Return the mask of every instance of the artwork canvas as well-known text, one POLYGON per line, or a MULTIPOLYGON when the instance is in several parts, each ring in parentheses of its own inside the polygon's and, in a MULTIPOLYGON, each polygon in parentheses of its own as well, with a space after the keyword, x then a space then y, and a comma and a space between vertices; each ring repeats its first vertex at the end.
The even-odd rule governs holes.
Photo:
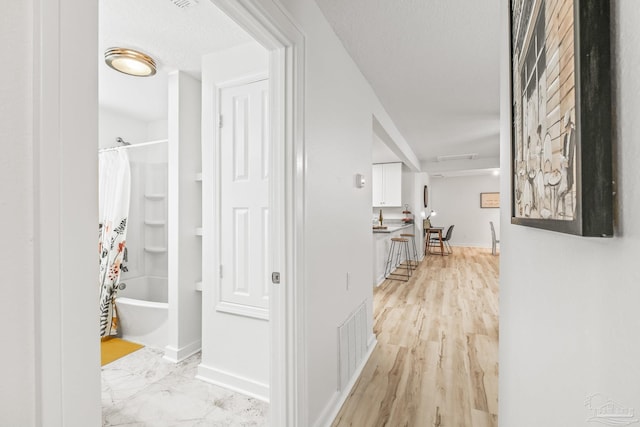
POLYGON ((612 234, 611 166, 611 126, 609 28, 609 3, 595 0, 511 0, 511 11, 512 121, 512 223, 580 235, 599 236, 612 234))
POLYGON ((480 193, 480 208, 500 208, 500 196, 499 192, 487 192, 485 193, 480 193))

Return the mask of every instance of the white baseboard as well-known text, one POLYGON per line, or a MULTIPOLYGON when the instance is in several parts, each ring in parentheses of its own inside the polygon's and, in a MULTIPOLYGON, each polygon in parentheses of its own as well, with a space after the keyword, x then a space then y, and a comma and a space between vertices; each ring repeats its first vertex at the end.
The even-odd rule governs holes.
POLYGON ((487 245, 486 243, 479 243, 475 242, 477 243, 451 243, 452 248, 453 247, 461 247, 482 248, 486 248, 491 249, 491 244, 487 245))
POLYGON ((214 384, 265 402, 269 403, 269 385, 250 379, 241 376, 233 373, 224 371, 205 365, 201 363, 198 367, 196 378, 206 382, 214 384))
POLYGON ((341 391, 336 391, 332 396, 316 421, 313 425, 313 427, 330 427, 334 421, 339 412, 361 374, 365 366, 373 352, 377 344, 376 336, 372 333, 369 339, 367 352, 363 358, 346 387, 341 391))
POLYGON ((202 345, 200 340, 198 340, 180 348, 177 348, 167 345, 164 349, 165 352, 163 358, 173 363, 177 363, 182 361, 201 350, 202 345))

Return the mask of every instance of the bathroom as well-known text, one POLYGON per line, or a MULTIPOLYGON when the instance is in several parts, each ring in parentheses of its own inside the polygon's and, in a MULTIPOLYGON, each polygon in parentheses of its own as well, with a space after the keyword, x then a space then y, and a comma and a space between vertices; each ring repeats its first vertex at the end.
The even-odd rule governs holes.
POLYGON ((106 381, 103 368, 103 406, 106 392, 109 409, 126 407, 142 386, 148 386, 147 377, 155 378, 175 364, 197 371, 197 378, 256 398, 257 413, 262 413, 269 394, 268 321, 265 315, 267 298, 255 298, 262 306, 242 316, 229 310, 230 305, 243 307, 242 299, 226 305, 214 294, 214 281, 202 261, 204 247, 220 245, 203 224, 203 214, 212 203, 211 196, 203 196, 203 189, 214 185, 202 176, 212 177, 216 172, 213 160, 203 162, 204 139, 212 138, 214 124, 206 121, 208 109, 214 102, 209 87, 217 88, 218 82, 246 78, 264 80, 268 69, 267 52, 208 1, 177 0, 172 2, 100 0, 100 53, 116 47, 136 50, 152 57, 155 64, 155 73, 148 77, 130 76, 109 68, 103 56, 99 60, 99 144, 101 157, 116 155, 122 158, 129 178, 126 247, 115 297, 117 325, 111 333, 127 341, 143 345, 163 360, 144 360, 152 371, 131 373, 135 385, 106 381), (254 348, 245 352, 261 358, 238 366, 236 372, 223 363, 241 361, 229 349, 221 361, 219 345, 227 340, 240 341, 235 334, 247 337, 243 345, 254 348), (234 378, 247 379, 248 386, 234 382, 234 378), (232 68, 236 56, 243 66, 232 68), (234 334, 224 336, 224 329, 234 334), (230 68, 225 72, 222 62, 230 68))

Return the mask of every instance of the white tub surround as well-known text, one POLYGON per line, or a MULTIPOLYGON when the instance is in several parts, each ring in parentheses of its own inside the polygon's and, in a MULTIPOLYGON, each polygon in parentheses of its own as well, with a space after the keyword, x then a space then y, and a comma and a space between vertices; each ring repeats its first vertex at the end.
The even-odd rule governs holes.
POLYGON ((118 292, 118 296, 116 300, 116 308, 123 339, 158 349, 164 349, 168 342, 168 328, 167 278, 150 276, 129 279, 120 281, 126 287, 118 292))

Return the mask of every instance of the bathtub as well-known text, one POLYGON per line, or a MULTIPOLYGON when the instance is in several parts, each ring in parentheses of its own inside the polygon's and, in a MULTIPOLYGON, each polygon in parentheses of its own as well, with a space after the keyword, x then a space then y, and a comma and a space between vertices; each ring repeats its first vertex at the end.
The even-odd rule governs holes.
POLYGON ((127 284, 125 289, 119 290, 116 299, 116 308, 123 339, 142 344, 146 346, 163 350, 168 343, 168 291, 166 278, 152 277, 140 277, 129 279, 121 279, 121 283, 127 284))

